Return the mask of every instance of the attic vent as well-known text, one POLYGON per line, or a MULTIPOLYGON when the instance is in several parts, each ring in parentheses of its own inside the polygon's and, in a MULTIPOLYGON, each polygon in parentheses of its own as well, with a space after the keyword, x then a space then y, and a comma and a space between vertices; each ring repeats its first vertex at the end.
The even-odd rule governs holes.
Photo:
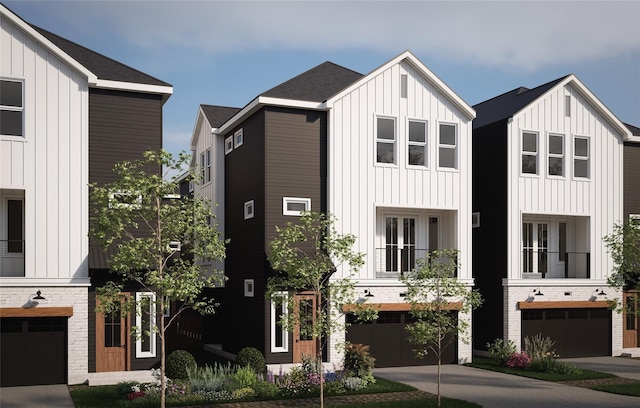
POLYGON ((407 98, 408 88, 408 84, 407 82, 408 78, 406 74, 401 74, 401 89, 400 87, 401 97, 403 98, 407 98))

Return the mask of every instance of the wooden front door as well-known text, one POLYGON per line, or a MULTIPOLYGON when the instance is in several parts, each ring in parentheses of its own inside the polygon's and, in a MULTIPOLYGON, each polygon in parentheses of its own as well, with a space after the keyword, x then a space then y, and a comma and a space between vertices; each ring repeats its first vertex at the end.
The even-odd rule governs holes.
POLYGON ((628 291, 624 293, 625 309, 624 317, 623 344, 623 348, 637 348, 640 344, 640 308, 638 296, 640 296, 640 293, 632 291, 628 291))
POLYGON ((298 313, 298 318, 294 330, 293 336, 294 340, 293 351, 293 362, 298 363, 302 362, 303 357, 310 357, 315 360, 316 350, 316 341, 313 337, 312 330, 312 326, 315 321, 316 307, 316 298, 315 294, 299 294, 295 295, 296 313, 298 313))
POLYGON ((96 372, 124 371, 128 370, 128 359, 127 355, 128 347, 128 341, 129 320, 127 315, 122 315, 119 310, 108 314, 96 313, 96 372))

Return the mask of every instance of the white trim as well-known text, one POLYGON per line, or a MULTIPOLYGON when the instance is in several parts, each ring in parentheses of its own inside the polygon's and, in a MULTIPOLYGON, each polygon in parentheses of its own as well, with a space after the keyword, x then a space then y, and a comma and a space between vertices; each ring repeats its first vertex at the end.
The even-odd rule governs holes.
POLYGON ((170 86, 166 86, 145 84, 99 79, 95 80, 95 87, 106 89, 121 90, 134 91, 142 93, 161 94, 172 95, 174 89, 170 86))
MULTIPOLYGON (((283 326, 280 332, 282 336, 282 345, 278 347, 276 344, 276 334, 277 324, 276 315, 277 313, 273 299, 270 303, 270 347, 272 353, 283 353, 288 352, 289 338, 289 333, 283 326)), ((288 294, 285 292, 279 292, 273 295, 274 297, 282 299, 280 305, 283 316, 286 317, 288 312, 288 294)))
POLYGON ((445 122, 438 122, 437 139, 436 143, 438 149, 436 153, 437 159, 437 168, 440 170, 459 170, 459 139, 459 127, 457 123, 445 122), (452 126, 454 129, 454 143, 453 145, 441 143, 441 126, 452 126), (454 152, 454 167, 446 166, 442 166, 441 161, 440 150, 441 148, 455 151, 454 152))
POLYGON ((156 326, 155 321, 156 315, 155 311, 156 303, 156 298, 154 293, 150 292, 136 292, 136 325, 139 331, 139 335, 136 339, 136 358, 147 358, 156 357, 156 326), (152 301, 149 304, 149 322, 150 324, 148 328, 141 327, 142 323, 142 311, 140 308, 140 303, 143 298, 148 298, 152 301), (145 334, 145 330, 149 332, 149 346, 151 348, 147 351, 142 351, 142 338, 145 334))
POLYGON ((245 279, 244 282, 244 296, 247 297, 254 297, 255 293, 255 286, 254 279, 245 279))
POLYGON ((233 135, 226 137, 224 142, 225 144, 225 155, 226 155, 233 151, 233 135))
POLYGON ((249 219, 254 218, 255 210, 254 200, 250 200, 244 203, 244 218, 245 220, 249 219))
POLYGON ((234 150, 242 145, 243 145, 243 130, 242 128, 240 129, 234 133, 234 150))
POLYGON ((564 178, 566 175, 566 149, 565 147, 566 139, 565 135, 561 133, 551 132, 547 132, 547 140, 546 173, 547 176, 553 178, 564 178), (550 164, 552 158, 562 160, 562 167, 560 175, 554 174, 550 174, 550 164), (553 153, 550 151, 551 145, 551 137, 557 137, 561 138, 562 153, 553 153))
POLYGON ((540 135, 538 131, 521 130, 519 137, 519 146, 520 158, 519 175, 522 176, 526 176, 535 177, 539 176, 541 163, 540 158, 540 135), (529 151, 524 151, 524 133, 535 135, 536 139, 536 150, 534 155, 529 151), (527 173, 523 172, 523 160, 522 160, 525 155, 535 157, 536 161, 536 171, 533 173, 527 173))
POLYGON ((591 138, 588 136, 574 135, 573 139, 572 150, 573 154, 572 173, 573 177, 582 180, 589 180, 591 177, 591 138), (577 139, 581 139, 586 140, 587 144, 587 152, 586 156, 578 156, 576 153, 575 142, 576 144, 577 139), (587 162, 587 176, 580 176, 576 175, 575 166, 576 160, 585 161, 587 162))
POLYGON ((374 122, 373 126, 374 132, 374 158, 373 158, 375 166, 391 166, 395 167, 398 166, 398 148, 399 144, 398 129, 398 121, 396 117, 392 116, 384 115, 380 115, 374 114, 374 122), (380 139, 378 136, 378 123, 379 119, 388 120, 393 121, 393 139, 380 139), (388 144, 393 146, 393 158, 392 162, 382 162, 378 161, 378 143, 388 144))
POLYGON ((0 76, 0 81, 20 83, 21 87, 21 106, 17 107, 8 105, 0 105, 0 110, 2 111, 21 112, 21 135, 0 134, 4 139, 11 140, 26 140, 25 129, 25 78, 14 78, 10 77, 0 76))
POLYGON ((406 137, 407 143, 405 151, 406 153, 406 165, 411 168, 416 168, 429 169, 429 141, 428 120, 424 119, 411 118, 407 118, 406 123, 406 137), (420 123, 424 124, 425 128, 424 137, 425 137, 424 142, 410 141, 410 126, 412 122, 415 123, 420 123), (409 148, 412 146, 420 146, 423 148, 424 160, 424 164, 420 165, 412 164, 410 163, 410 159, 409 148))
POLYGON ((304 204, 305 208, 303 211, 311 211, 311 198, 289 197, 283 197, 283 215, 298 216, 302 216, 302 211, 294 210, 288 210, 288 204, 304 204))

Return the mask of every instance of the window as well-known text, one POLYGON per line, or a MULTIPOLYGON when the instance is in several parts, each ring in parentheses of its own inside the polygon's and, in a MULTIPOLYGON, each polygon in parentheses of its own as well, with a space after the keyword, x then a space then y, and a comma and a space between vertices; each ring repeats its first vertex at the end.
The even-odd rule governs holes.
POLYGON ((200 181, 203 185, 205 182, 205 171, 206 165, 205 152, 202 152, 200 156, 200 161, 201 179, 200 181))
POLYGON ((282 292, 274 295, 271 304, 271 353, 279 353, 288 352, 288 333, 285 328, 286 326, 284 323, 287 317, 287 313, 288 307, 287 308, 288 298, 286 292, 282 292))
POLYGON ((245 279, 244 282, 244 296, 247 297, 254 297, 254 279, 245 279))
POLYGON ((15 136, 23 136, 23 114, 24 110, 23 99, 23 83, 20 81, 0 80, 0 135, 15 136))
POLYGON ((233 149, 234 140, 233 136, 230 136, 225 139, 225 155, 230 153, 233 149))
POLYGON ((243 144, 243 129, 239 129, 241 130, 236 131, 234 135, 234 148, 237 148, 243 144))
POLYGON ((523 260, 523 273, 542 273, 543 278, 547 271, 548 241, 548 223, 523 222, 523 236, 522 240, 523 260))
POLYGON ((448 124, 440 124, 439 129, 439 168, 457 168, 457 149, 456 126, 448 124))
POLYGON ((395 119, 379 117, 376 120, 376 163, 395 164, 395 144, 396 142, 395 119))
POLYGON ((249 219, 254 217, 254 200, 251 200, 244 203, 244 220, 249 219))
POLYGON ((155 294, 148 292, 136 292, 137 311, 136 316, 136 325, 139 331, 139 335, 136 339, 136 357, 141 358, 156 357, 156 337, 155 312, 155 294))
POLYGON ((8 199, 7 202, 7 248, 7 253, 24 253, 23 215, 23 200, 8 199))
POLYGON ((204 165, 205 167, 204 172, 204 176, 203 181, 205 184, 210 182, 211 180, 211 149, 207 149, 205 153, 205 161, 204 165))
POLYGON ((538 149, 537 134, 529 132, 523 132, 522 137, 522 174, 537 174, 538 149))
POLYGON ((584 137, 575 137, 574 142, 574 177, 589 178, 589 139, 584 137))
POLYGON ((305 198, 283 197, 283 215, 287 215, 300 216, 303 212, 311 210, 311 198, 305 198))
POLYGON ((416 121, 410 120, 408 124, 408 164, 418 166, 427 166, 427 123, 423 121, 416 121))
POLYGON ((121 191, 117 191, 110 194, 110 198, 109 203, 110 208, 122 208, 139 209, 142 203, 142 197, 140 194, 136 194, 132 192, 121 191))
POLYGON ((548 138, 548 174, 551 176, 564 176, 564 136, 562 135, 550 134, 548 138))

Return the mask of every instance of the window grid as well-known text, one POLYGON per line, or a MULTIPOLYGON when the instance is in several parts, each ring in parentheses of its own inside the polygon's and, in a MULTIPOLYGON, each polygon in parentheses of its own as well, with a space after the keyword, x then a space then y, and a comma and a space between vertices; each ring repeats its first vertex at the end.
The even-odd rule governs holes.
POLYGON ((438 166, 441 168, 446 168, 457 169, 457 130, 455 125, 449 124, 439 124, 438 152, 439 160, 438 166))
POLYGON ((548 134, 548 175, 553 176, 557 176, 561 177, 564 176, 564 136, 559 134, 548 134))
POLYGON ((396 129, 395 118, 381 117, 376 117, 376 162, 382 164, 396 164, 395 152, 396 148, 396 129))
POLYGON ((537 133, 529 132, 522 132, 522 138, 521 153, 522 157, 521 164, 521 170, 523 174, 537 174, 538 150, 538 146, 537 133))
POLYGON ((0 81, 0 135, 13 136, 24 136, 24 125, 23 121, 24 105, 23 82, 14 80, 3 80, 0 81))
POLYGON ((421 166, 428 167, 427 132, 427 122, 414 120, 409 120, 408 125, 408 146, 407 155, 408 153, 407 164, 414 166, 421 166))
POLYGON ((205 183, 209 183, 211 180, 211 149, 207 149, 206 152, 205 159, 206 157, 206 163, 205 161, 206 166, 206 170, 205 177, 206 175, 205 183))
POLYGON ((574 137, 574 177, 585 178, 589 178, 589 165, 590 161, 589 158, 590 154, 589 147, 589 139, 584 137, 574 137))

